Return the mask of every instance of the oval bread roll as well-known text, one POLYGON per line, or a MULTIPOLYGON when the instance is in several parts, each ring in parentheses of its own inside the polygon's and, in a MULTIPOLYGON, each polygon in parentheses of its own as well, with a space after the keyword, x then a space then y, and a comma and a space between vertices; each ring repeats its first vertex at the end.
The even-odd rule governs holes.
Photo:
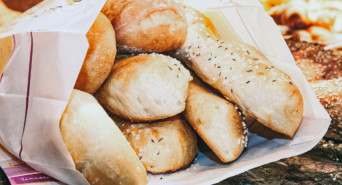
POLYGON ((198 12, 188 7, 184 7, 189 28, 187 38, 185 44, 175 52, 174 56, 187 63, 201 79, 221 92, 227 98, 236 104, 243 111, 255 118, 260 122, 273 130, 290 137, 293 137, 301 123, 303 116, 304 105, 302 96, 300 91, 288 75, 275 67, 262 54, 252 47, 242 43, 231 41, 223 41, 211 34, 212 32, 208 28, 205 18, 198 12))
POLYGON ((111 21, 116 32, 117 44, 119 50, 132 52, 141 51, 146 51, 161 52, 171 50, 180 47, 185 41, 187 30, 187 23, 178 5, 171 0, 125 0, 107 0, 107 1, 102 10, 102 11, 111 21))
POLYGON ((234 105, 228 101, 214 94, 194 83, 189 83, 189 94, 186 105, 185 113, 185 117, 203 140, 219 158, 222 162, 229 162, 238 158, 247 144, 247 131, 240 113, 234 105))
POLYGON ((198 152, 196 135, 186 121, 177 116, 164 120, 151 123, 130 123, 122 119, 120 120, 116 117, 114 119, 118 126, 126 137, 137 154, 148 172, 154 174, 172 172, 189 166, 192 160, 194 159, 198 152))
POLYGON ((136 154, 119 129, 97 101, 94 97, 87 93, 78 90, 74 90, 64 113, 61 119, 60 126, 61 135, 75 163, 76 169, 82 173, 91 185, 99 184, 100 185, 106 184, 139 185, 147 184, 147 176, 146 171, 136 154))
POLYGON ((177 60, 165 55, 157 54, 144 55, 146 54, 132 57, 115 62, 114 66, 110 75, 104 84, 97 92, 95 96, 104 107, 114 114, 132 121, 149 121, 167 118, 178 114, 185 109, 185 101, 187 97, 188 84, 192 79, 188 70, 177 60))
POLYGON ((87 34, 87 38, 89 43, 89 48, 85 59, 80 72, 76 83, 75 88, 86 92, 91 93, 95 92, 102 84, 108 76, 110 72, 114 62, 116 54, 116 48, 115 35, 114 30, 110 22, 106 16, 100 13, 90 29, 87 34))

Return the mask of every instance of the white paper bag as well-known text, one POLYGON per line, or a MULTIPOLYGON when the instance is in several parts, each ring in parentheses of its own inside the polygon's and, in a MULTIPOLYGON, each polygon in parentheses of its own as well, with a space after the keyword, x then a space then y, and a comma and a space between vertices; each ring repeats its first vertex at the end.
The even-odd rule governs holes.
POLYGON ((87 51, 88 45, 86 34, 103 6, 106 0, 85 0, 73 3, 63 0, 48 0, 28 11, 14 24, 3 27, 1 31, 8 31, 0 34, 0 38, 13 35, 14 51, 5 69, 0 82, 0 140, 7 150, 37 170, 69 184, 87 184, 86 180, 75 168, 73 161, 64 144, 59 129, 59 121, 67 103, 87 51))
MULTIPOLYGON (((9 27, 11 31, 0 34, 0 38, 14 34, 15 42, 15 49, 7 65, 0 83, 0 137, 3 144, 10 152, 23 160, 34 168, 68 184, 87 184, 81 174, 75 170, 72 160, 63 143, 59 130, 59 119, 65 107, 83 61, 87 50, 87 41, 85 35, 105 1, 101 0, 96 1, 86 0, 70 5, 64 1, 50 0, 43 3, 28 12, 28 16, 22 17, 21 21, 9 27)), ((303 153, 314 147, 324 135, 330 124, 329 116, 310 89, 300 70, 296 67, 292 56, 274 22, 264 11, 262 6, 255 0, 186 0, 183 2, 208 14, 220 15, 228 26, 224 27, 216 24, 218 31, 224 35, 225 29, 230 28, 232 33, 237 34, 239 39, 257 48, 277 66, 289 74, 304 96, 304 119, 301 126, 292 140, 282 139, 269 139, 250 133, 249 138, 248 148, 237 161, 225 164, 217 163, 200 152, 190 168, 166 175, 149 175, 150 184, 212 184, 261 165, 303 153)))

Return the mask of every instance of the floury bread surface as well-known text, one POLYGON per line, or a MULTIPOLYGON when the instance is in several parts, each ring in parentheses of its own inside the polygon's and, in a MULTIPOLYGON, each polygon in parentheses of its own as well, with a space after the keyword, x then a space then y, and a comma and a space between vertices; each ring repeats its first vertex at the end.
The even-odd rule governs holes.
POLYGON ((247 132, 242 115, 232 103, 210 92, 206 89, 192 82, 189 85, 189 95, 186 103, 185 116, 186 118, 194 129, 202 139, 223 162, 229 162, 238 158, 247 144, 247 132))
POLYGON ((113 116, 113 118, 130 143, 148 172, 154 174, 171 172, 188 167, 197 154, 198 151, 197 146, 197 141, 195 133, 187 122, 179 116, 175 116, 170 118, 150 123, 131 123, 128 121, 113 116))
POLYGON ((187 26, 185 18, 178 5, 171 0, 107 0, 107 1, 102 10, 102 11, 111 21, 116 32, 118 49, 121 51, 131 52, 144 51, 162 52, 174 49, 180 47, 185 41, 187 30, 187 26))
POLYGON ((200 13, 188 7, 183 7, 188 23, 188 33, 186 41, 182 48, 176 51, 174 56, 179 59, 186 62, 202 80, 217 89, 228 99, 229 99, 239 106, 244 112, 250 115, 266 126, 289 137, 293 137, 301 122, 303 117, 303 98, 297 86, 291 81, 290 77, 272 65, 262 54, 252 47, 242 43, 225 41, 221 40, 214 35, 207 23, 207 19, 203 17, 200 13))
POLYGON ((185 107, 185 102, 188 92, 188 85, 192 78, 188 70, 177 60, 165 55, 157 54, 143 54, 115 62, 114 66, 110 75, 104 84, 95 95, 99 102, 107 109, 114 114, 132 121, 151 121, 171 117, 184 111, 185 107))
POLYGON ((76 169, 82 173, 91 185, 102 185, 106 184, 117 185, 142 185, 147 184, 147 176, 146 171, 132 148, 119 129, 92 95, 78 90, 74 90, 64 113, 61 119, 60 126, 61 134, 66 145, 75 163, 76 169))

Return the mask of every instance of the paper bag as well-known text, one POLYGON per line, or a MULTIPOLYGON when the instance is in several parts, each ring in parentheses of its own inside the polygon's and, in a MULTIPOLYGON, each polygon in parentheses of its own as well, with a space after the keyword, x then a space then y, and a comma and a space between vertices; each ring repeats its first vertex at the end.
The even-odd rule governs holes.
MULTIPOLYGON (((87 184, 81 174, 75 170, 73 162, 62 140, 59 130, 59 120, 71 92, 86 53, 87 45, 85 34, 103 5, 104 0, 95 1, 85 0, 69 5, 64 1, 51 1, 40 4, 40 8, 30 10, 27 17, 22 17, 21 21, 10 27, 10 31, 0 34, 0 38, 13 35, 14 50, 0 81, 0 137, 3 144, 10 152, 34 168, 68 184, 87 184)), ((310 89, 302 73, 296 66, 292 56, 274 22, 264 11, 262 6, 255 0, 185 0, 184 3, 201 11, 211 18, 219 33, 223 39, 239 39, 257 48, 276 66, 290 75, 295 84, 300 88, 304 98, 304 119, 299 129, 293 139, 270 139, 254 133, 249 133, 249 139, 248 148, 239 159, 231 163, 223 164, 211 159, 202 153, 197 156, 193 164, 187 169, 164 175, 149 175, 149 184, 212 184, 261 165, 303 153, 314 147, 324 135, 330 124, 329 116, 310 89)))
POLYGON ((14 49, 2 75, 0 81, 0 138, 3 145, 8 151, 35 169, 62 181, 68 184, 87 184, 87 182, 75 168, 73 161, 64 144, 59 129, 59 121, 67 103, 86 54, 88 46, 86 35, 106 0, 86 0, 74 2, 63 0, 47 0, 27 12, 13 24, 1 28, 0 38, 12 36, 14 49))

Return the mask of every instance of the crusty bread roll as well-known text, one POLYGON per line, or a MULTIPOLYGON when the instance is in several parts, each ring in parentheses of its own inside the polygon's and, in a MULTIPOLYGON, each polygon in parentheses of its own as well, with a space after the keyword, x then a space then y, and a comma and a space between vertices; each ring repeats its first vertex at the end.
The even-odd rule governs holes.
POLYGON ((118 126, 126 137, 137 154, 147 171, 153 174, 172 172, 189 166, 192 161, 198 153, 196 135, 186 121, 178 116, 174 117, 165 120, 149 123, 131 123, 117 117, 113 117, 118 126))
POLYGON ((90 29, 87 34, 87 38, 89 43, 89 48, 85 59, 80 72, 76 83, 75 88, 86 92, 91 93, 95 92, 102 84, 108 76, 110 72, 114 62, 116 54, 116 48, 115 35, 114 30, 110 22, 106 16, 100 13, 90 29))
POLYGON ((111 184, 115 185, 124 184, 128 185, 139 184, 147 184, 147 176, 146 171, 136 154, 119 129, 92 95, 81 91, 74 90, 60 122, 60 130, 64 141, 75 163, 76 169, 83 174, 90 184, 95 185, 111 184))
POLYGON ((177 60, 165 55, 157 54, 144 54, 125 59, 115 62, 114 66, 110 75, 104 84, 95 94, 95 96, 104 107, 114 114, 133 121, 149 121, 167 118, 175 115, 181 112, 185 109, 185 101, 187 97, 188 84, 192 79, 188 70, 177 60))
POLYGON ((233 104, 226 100, 212 93, 208 92, 208 90, 194 83, 189 83, 189 95, 186 104, 185 117, 202 139, 223 162, 229 162, 238 158, 247 144, 247 131, 241 115, 233 104))
POLYGON ((184 7, 189 29, 185 44, 175 52, 174 56, 187 63, 201 79, 221 92, 226 97, 239 106, 243 111, 252 116, 268 127, 289 137, 293 137, 301 122, 303 117, 303 98, 297 86, 291 81, 290 77, 275 67, 264 57, 260 57, 261 53, 257 52, 252 46, 245 47, 245 44, 231 41, 223 41, 212 35, 206 24, 207 19, 204 19, 200 13, 190 8, 184 7))
POLYGON ((21 13, 14 10, 10 9, 6 6, 7 5, 3 3, 2 0, 0 0, 0 26, 1 26, 7 23, 12 21, 18 17, 21 13))
POLYGON ((140 51, 148 51, 161 52, 171 50, 180 47, 184 42, 186 37, 187 29, 186 21, 182 13, 177 4, 176 4, 171 0, 152 0, 107 0, 107 1, 102 10, 102 11, 111 21, 114 27, 116 34, 118 49, 122 51, 129 51, 133 52, 140 51))
POLYGON ((320 101, 321 103, 328 112, 332 119, 334 121, 340 124, 342 124, 342 77, 340 77, 340 78, 328 80, 322 80, 316 81, 309 83, 312 89, 317 97, 320 101))

